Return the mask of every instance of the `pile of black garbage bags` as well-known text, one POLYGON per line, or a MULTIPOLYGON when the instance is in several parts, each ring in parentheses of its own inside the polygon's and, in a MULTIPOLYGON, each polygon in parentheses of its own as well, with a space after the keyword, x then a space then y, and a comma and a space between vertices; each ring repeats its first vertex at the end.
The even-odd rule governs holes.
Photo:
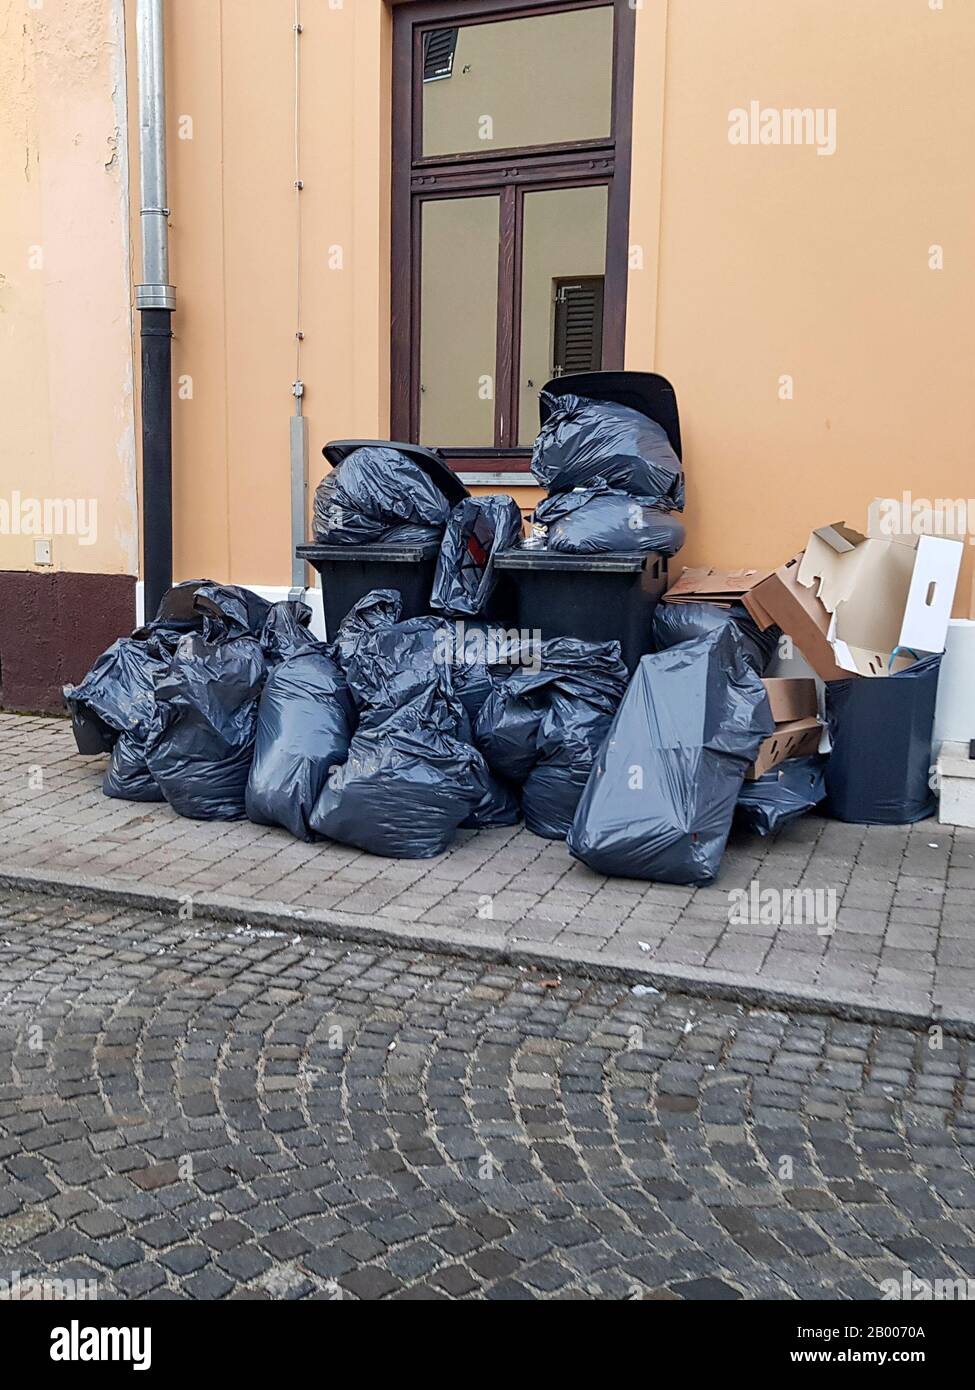
POLYGON ((598 751, 626 689, 627 675, 616 643, 594 644, 565 639, 522 645, 517 636, 486 624, 451 622, 437 615, 401 621, 398 592, 375 590, 357 603, 331 644, 319 643, 309 631, 310 611, 304 603, 271 604, 245 589, 196 581, 170 590, 155 621, 104 652, 80 685, 64 690, 81 752, 111 754, 103 785, 106 796, 136 801, 169 803, 180 815, 199 820, 250 820, 282 826, 303 840, 328 839, 388 857, 426 858, 446 851, 460 826, 477 829, 515 825, 523 815, 537 834, 564 839, 598 751))
MULTIPOLYGON (((582 555, 612 552, 653 552, 663 557, 674 557, 684 545, 685 529, 675 513, 684 510, 685 486, 682 465, 662 425, 623 403, 541 392, 546 417, 532 450, 532 473, 550 494, 534 512, 535 540, 551 551, 582 555)), ((464 498, 452 503, 441 486, 442 460, 426 451, 405 452, 405 447, 365 443, 343 455, 316 490, 313 527, 316 543, 340 547, 437 543, 440 548, 430 607, 448 616, 471 617, 487 615, 497 581, 493 560, 521 540, 524 522, 516 502, 506 494, 464 498)))
MULTIPOLYGON (((79 685, 64 690, 81 753, 110 755, 103 785, 106 796, 138 802, 166 802, 182 817, 279 825, 300 839, 333 841, 389 858, 428 858, 447 851, 459 829, 488 830, 524 822, 537 835, 566 842, 572 854, 599 873, 684 884, 708 883, 717 874, 734 818, 761 834, 771 833, 822 799, 823 781, 819 760, 799 760, 745 786, 745 774, 774 727, 762 678, 775 650, 776 631, 761 632, 741 605, 660 605, 654 620, 655 653, 643 658, 631 680, 617 641, 532 640, 491 620, 496 556, 522 538, 522 514, 511 496, 448 498, 433 455, 370 444, 351 447, 317 490, 314 527, 318 542, 337 546, 439 544, 429 615, 404 619, 401 594, 378 588, 360 598, 327 644, 311 634, 311 610, 301 602, 270 603, 247 589, 200 580, 175 586, 152 622, 106 650, 79 685)), ((550 491, 534 517, 542 545, 571 554, 646 550, 674 556, 683 544, 684 475, 665 430, 646 415, 617 403, 545 394, 544 422, 533 452, 532 472, 550 491)))
POLYGON ((460 828, 486 829, 524 822, 536 835, 567 840, 570 851, 597 872, 688 884, 708 882, 718 870, 737 806, 765 834, 813 804, 822 770, 807 765, 770 790, 757 781, 743 800, 744 773, 773 725, 760 673, 769 660, 768 641, 745 614, 704 604, 659 610, 657 654, 644 657, 631 681, 616 644, 562 638, 533 643, 486 623, 449 621, 439 615, 402 620, 399 593, 374 590, 356 604, 329 645, 309 632, 310 610, 300 602, 271 604, 242 588, 195 581, 170 590, 155 620, 103 653, 81 684, 64 691, 82 753, 111 753, 104 779, 105 795, 133 801, 165 801, 186 818, 280 825, 304 841, 330 840, 386 857, 427 858, 445 852, 460 828))

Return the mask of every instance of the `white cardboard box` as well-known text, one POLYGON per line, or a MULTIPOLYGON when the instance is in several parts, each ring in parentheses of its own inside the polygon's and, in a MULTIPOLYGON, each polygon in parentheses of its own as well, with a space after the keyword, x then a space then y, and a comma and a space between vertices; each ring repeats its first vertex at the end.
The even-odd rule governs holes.
POLYGON ((839 523, 813 531, 797 572, 798 583, 814 592, 830 616, 827 636, 838 668, 865 676, 883 676, 912 664, 916 656, 943 652, 963 550, 961 541, 925 535, 863 535, 839 523))

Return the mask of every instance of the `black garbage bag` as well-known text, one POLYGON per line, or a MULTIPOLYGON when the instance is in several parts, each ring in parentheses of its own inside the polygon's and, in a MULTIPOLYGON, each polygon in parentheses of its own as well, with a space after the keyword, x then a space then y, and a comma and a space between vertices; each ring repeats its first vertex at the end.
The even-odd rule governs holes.
POLYGON ((463 706, 454 691, 452 662, 453 630, 449 623, 434 617, 419 617, 376 629, 361 638, 345 666, 346 678, 360 714, 360 723, 366 727, 377 725, 408 705, 416 704, 429 712, 437 704, 450 713, 453 733, 469 737, 470 726, 463 706))
MULTIPOLYGON (((564 838, 597 753, 625 691, 629 677, 617 643, 589 643, 566 637, 542 642, 536 668, 516 668, 497 685, 483 707, 475 728, 475 741, 495 774, 522 788, 522 807, 528 829, 547 838, 564 838)), ((511 647, 508 655, 533 651, 511 647)))
POLYGON ((523 786, 538 759, 537 739, 549 701, 549 688, 556 678, 550 674, 542 677, 540 672, 537 681, 519 680, 512 676, 496 685, 483 706, 474 729, 475 744, 482 753, 493 773, 516 786, 523 786))
POLYGON ((183 582, 174 586, 164 594, 154 618, 132 634, 135 639, 148 643, 155 655, 171 657, 183 636, 190 632, 202 632, 204 624, 204 615, 195 605, 196 595, 202 587, 213 587, 213 581, 204 579, 183 582))
POLYGON ((85 705, 76 703, 70 710, 73 732, 78 752, 84 756, 97 756, 111 753, 119 736, 117 732, 111 728, 97 715, 85 705))
POLYGON ((305 651, 313 650, 321 645, 311 632, 312 609, 303 602, 287 600, 271 604, 260 633, 260 644, 267 663, 273 665, 305 651))
POLYGON ((740 639, 732 629, 725 628, 669 650, 642 658, 583 792, 568 839, 569 852, 598 873, 687 885, 706 884, 717 876, 745 773, 774 727, 763 682, 744 657, 740 639))
POLYGON ((343 670, 365 634, 381 628, 391 626, 399 621, 402 611, 402 597, 399 591, 378 589, 371 591, 360 599, 343 619, 332 647, 333 656, 343 670))
POLYGON ((664 510, 684 508, 684 481, 682 467, 663 427, 640 412, 623 405, 571 395, 557 396, 541 393, 551 411, 534 444, 531 469, 537 479, 555 493, 590 484, 596 479, 664 510))
POLYGON ((522 516, 517 503, 507 494, 467 497, 456 505, 450 515, 441 546, 431 598, 431 607, 451 615, 476 617, 484 613, 497 583, 494 562, 495 555, 513 546, 522 533, 522 516))
POLYGON ((103 793, 110 798, 143 803, 163 802, 165 798, 148 767, 146 754, 147 736, 123 732, 118 738, 112 751, 112 756, 103 779, 103 793))
POLYGON ((138 738, 145 738, 153 714, 155 682, 168 668, 168 660, 158 655, 148 643, 134 638, 123 638, 115 642, 98 658, 79 685, 64 687, 63 694, 72 716, 79 752, 87 754, 110 751, 119 735, 127 733, 138 738), (102 747, 96 746, 96 738, 101 740, 102 747))
POLYGON ((245 794, 254 748, 259 699, 267 670, 258 641, 244 635, 211 643, 201 634, 189 634, 180 642, 169 672, 156 683, 156 709, 146 749, 148 767, 168 802, 180 815, 202 820, 236 820, 245 816, 245 794))
POLYGON ((668 603, 664 602, 657 605, 653 617, 653 636, 659 652, 729 627, 735 629, 742 640, 746 658, 759 675, 765 675, 774 657, 781 635, 780 628, 772 626, 762 632, 743 604, 734 602, 726 608, 710 602, 668 603))
POLYGON ((487 829, 509 827, 518 823, 522 817, 521 808, 517 794, 513 788, 486 769, 487 789, 482 800, 468 818, 462 824, 461 829, 487 829))
POLYGON ((488 770, 477 750, 452 736, 450 717, 441 705, 428 712, 413 704, 374 727, 360 728, 353 738, 346 764, 328 779, 310 819, 311 829, 327 838, 378 855, 394 858, 429 858, 447 851, 459 827, 482 805, 489 787, 488 770))
POLYGON ((915 823, 934 814, 938 804, 932 785, 932 738, 941 656, 933 654, 890 676, 853 679, 826 683, 826 716, 832 747, 826 774, 826 814, 844 822, 891 825, 915 823))
POLYGON ((739 795, 735 817, 736 822, 745 829, 763 836, 769 836, 812 809, 823 800, 826 794, 824 774, 827 758, 819 754, 787 760, 755 780, 745 780, 739 795))
POLYGON ((199 586, 194 599, 194 607, 203 619, 203 633, 209 640, 214 641, 226 636, 249 636, 260 639, 272 607, 270 603, 254 592, 241 586, 207 583, 199 586))
POLYGON ((248 818, 258 824, 283 826, 299 839, 310 841, 315 837, 310 828, 310 817, 332 770, 345 763, 356 722, 356 710, 342 671, 322 647, 284 659, 270 672, 259 702, 255 749, 246 790, 246 810, 248 818))
POLYGON ((427 472, 406 455, 393 448, 363 447, 348 455, 319 485, 315 498, 313 528, 316 541, 323 544, 356 546, 378 543, 414 543, 441 539, 450 511, 450 503, 427 472))
POLYGON ((444 633, 444 640, 450 645, 453 689, 464 708, 473 728, 484 704, 495 687, 491 668, 501 661, 513 640, 521 634, 510 632, 499 626, 475 620, 460 620, 450 624, 449 633, 444 633))
POLYGON ((626 680, 621 678, 618 691, 611 700, 600 694, 593 700, 555 693, 541 723, 537 738, 538 760, 525 782, 522 793, 522 807, 527 827, 536 834, 550 839, 565 839, 571 827, 578 803, 589 777, 595 759, 607 735, 626 687, 626 680))
POLYGON ((666 557, 675 556, 684 545, 685 527, 676 517, 656 507, 649 501, 609 486, 603 478, 595 478, 588 486, 554 493, 538 505, 534 521, 547 527, 547 548, 553 551, 577 554, 594 554, 612 552, 653 552, 666 557))

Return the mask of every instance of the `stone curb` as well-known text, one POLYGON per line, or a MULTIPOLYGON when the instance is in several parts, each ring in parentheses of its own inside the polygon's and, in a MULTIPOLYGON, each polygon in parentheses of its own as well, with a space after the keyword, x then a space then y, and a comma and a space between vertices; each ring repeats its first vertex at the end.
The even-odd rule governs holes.
MULTIPOLYGON (((475 934, 456 928, 383 921, 345 912, 297 909, 285 903, 260 903, 223 894, 193 893, 193 913, 214 920, 365 945, 422 950, 492 963, 568 973, 629 985, 643 984, 657 989, 747 1005, 804 1012, 825 1013, 848 1021, 921 1030, 937 1025, 948 1035, 975 1040, 975 1017, 946 1015, 939 1006, 920 1009, 882 1005, 862 994, 819 990, 801 985, 766 984, 751 976, 659 964, 645 967, 610 962, 595 952, 569 948, 554 950, 483 931, 475 934)), ((114 880, 48 871, 16 872, 0 869, 0 888, 64 896, 111 905, 177 915, 189 896, 174 888, 121 886, 114 880)))

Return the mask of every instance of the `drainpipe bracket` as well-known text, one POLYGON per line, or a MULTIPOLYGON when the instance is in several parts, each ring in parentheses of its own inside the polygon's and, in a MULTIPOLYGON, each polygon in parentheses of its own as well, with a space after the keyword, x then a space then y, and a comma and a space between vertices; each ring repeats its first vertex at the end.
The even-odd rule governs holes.
POLYGON ((174 286, 163 284, 141 284, 136 286, 136 307, 138 311, 156 309, 161 310, 176 311, 176 291, 174 286))

